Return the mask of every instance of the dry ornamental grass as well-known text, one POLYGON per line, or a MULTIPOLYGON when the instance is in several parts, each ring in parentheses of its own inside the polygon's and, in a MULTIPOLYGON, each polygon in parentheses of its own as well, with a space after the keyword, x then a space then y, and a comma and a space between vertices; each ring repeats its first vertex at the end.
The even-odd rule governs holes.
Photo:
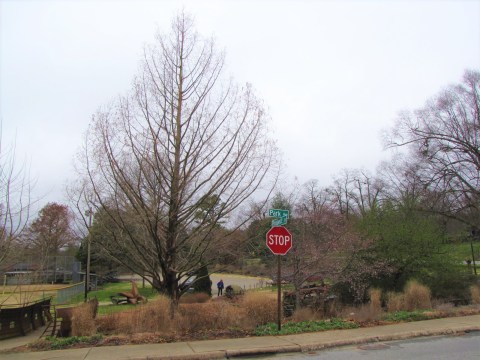
POLYGON ((473 304, 480 304, 480 285, 472 285, 470 288, 470 290, 471 300, 473 304))
POLYGON ((175 333, 183 335, 198 332, 214 330, 227 330, 233 328, 253 329, 258 325, 274 322, 276 318, 276 299, 273 293, 247 293, 238 303, 229 301, 223 298, 203 303, 181 303, 173 320, 169 316, 170 300, 162 296, 156 300, 126 312, 108 314, 97 319, 98 331, 107 334, 131 334, 149 332, 168 334, 175 333))
POLYGON ((421 284, 414 280, 410 280, 406 285, 403 293, 399 293, 389 292, 387 295, 387 308, 388 312, 406 311, 410 311, 422 309, 431 309, 432 305, 431 292, 429 288, 421 284))
POLYGON ((170 301, 165 296, 160 296, 158 300, 136 307, 132 310, 121 312, 108 314, 97 319, 98 328, 100 332, 108 334, 132 334, 144 332, 166 332, 170 331, 171 327, 169 316, 169 311, 170 301))
POLYGON ((388 292, 387 295, 387 311, 390 312, 395 312, 399 311, 404 310, 405 306, 405 295, 402 293, 388 292))
MULTIPOLYGON (((235 336, 248 333, 260 325, 275 322, 277 314, 276 294, 269 292, 248 292, 244 295, 231 300, 224 297, 206 300, 201 296, 194 296, 180 303, 173 320, 169 317, 170 302, 168 298, 161 296, 156 300, 127 311, 105 315, 97 319, 98 331, 105 335, 132 336, 149 333, 162 337, 167 341, 183 338, 202 338, 212 336, 235 336)), ((430 290, 417 282, 412 281, 407 284, 403 293, 388 293, 386 297, 387 310, 391 312, 408 311, 432 308, 430 290)), ((382 291, 373 288, 370 292, 370 303, 352 308, 344 308, 342 313, 344 318, 362 323, 381 320, 385 312, 382 306, 382 291)), ((298 321, 316 320, 320 315, 309 309, 298 309, 291 320, 298 321)), ((472 299, 480 294, 480 287, 472 288, 472 299)), ((83 328, 90 329, 86 324, 83 328)))
POLYGON ((403 310, 411 311, 419 309, 428 309, 432 308, 431 293, 430 289, 414 280, 410 280, 406 285, 404 289, 405 299, 405 307, 403 310))
POLYGON ((97 330, 95 322, 93 310, 91 306, 87 302, 77 307, 72 310, 72 336, 90 336, 95 335, 97 330))
POLYGON ((295 311, 291 319, 291 321, 295 322, 299 322, 315 320, 321 320, 322 318, 321 314, 318 313, 309 308, 300 308, 302 309, 295 310, 295 311))
POLYGON ((372 312, 382 312, 382 303, 381 299, 382 291, 379 289, 370 289, 369 293, 370 301, 370 307, 372 312))
POLYGON ((246 293, 241 302, 240 305, 246 312, 246 323, 249 323, 253 327, 271 322, 275 322, 276 318, 277 311, 276 296, 274 293, 253 292, 249 293, 246 293))

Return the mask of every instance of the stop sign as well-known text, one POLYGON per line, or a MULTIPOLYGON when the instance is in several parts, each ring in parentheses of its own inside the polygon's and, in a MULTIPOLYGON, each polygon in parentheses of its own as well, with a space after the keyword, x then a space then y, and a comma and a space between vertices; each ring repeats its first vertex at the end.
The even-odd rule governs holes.
POLYGON ((273 254, 278 255, 285 255, 292 247, 292 236, 286 228, 282 226, 274 226, 267 232, 266 237, 266 243, 267 247, 271 250, 273 254))

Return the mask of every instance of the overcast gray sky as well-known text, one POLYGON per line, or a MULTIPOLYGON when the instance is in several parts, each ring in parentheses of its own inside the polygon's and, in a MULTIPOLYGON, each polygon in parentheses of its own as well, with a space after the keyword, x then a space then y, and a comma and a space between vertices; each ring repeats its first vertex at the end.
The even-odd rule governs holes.
POLYGON ((273 135, 284 154, 285 174, 290 179, 297 177, 301 183, 313 178, 328 186, 333 175, 345 168, 365 168, 372 171, 388 154, 382 151, 380 131, 392 125, 399 111, 417 108, 447 85, 460 82, 465 69, 480 69, 480 1, 297 1, 225 1, 77 1, 73 0, 51 1, 0 0, 0 118, 2 122, 4 143, 16 140, 17 159, 29 161, 32 176, 37 179, 36 196, 44 196, 42 206, 48 201, 64 202, 64 185, 73 175, 73 159, 82 142, 82 137, 96 109, 129 90, 144 45, 153 42, 157 29, 168 31, 173 16, 183 9, 194 16, 198 32, 205 36, 214 36, 220 49, 226 49, 227 73, 240 83, 251 82, 269 108, 273 135))

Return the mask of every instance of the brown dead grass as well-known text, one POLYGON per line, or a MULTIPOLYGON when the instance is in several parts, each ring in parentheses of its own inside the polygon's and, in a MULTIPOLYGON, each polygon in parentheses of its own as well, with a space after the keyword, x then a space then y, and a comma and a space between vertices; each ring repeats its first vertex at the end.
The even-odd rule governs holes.
POLYGON ((383 311, 380 306, 380 308, 372 307, 371 304, 366 304, 353 307, 345 307, 341 313, 341 317, 350 321, 354 321, 362 324, 374 322, 380 319, 383 315, 383 311))
POLYGON ((455 307, 453 303, 449 302, 446 302, 442 300, 434 300, 436 301, 432 301, 432 306, 436 311, 443 312, 447 312, 445 313, 452 312, 453 308, 455 307))
POLYGON ((206 304, 190 304, 180 306, 179 313, 174 322, 176 331, 182 334, 196 332, 200 332, 208 330, 218 330, 225 329, 229 327, 236 327, 241 326, 244 318, 244 313, 242 309, 228 302, 221 301, 217 301, 206 304))
POLYGON ((72 309, 72 336, 91 336, 96 334, 97 329, 95 321, 95 308, 88 303, 85 303, 81 305, 72 309))
POLYGON ((137 307, 129 311, 114 313, 99 317, 97 320, 98 327, 100 332, 111 334, 132 334, 144 332, 168 332, 171 328, 171 323, 169 317, 169 310, 170 302, 168 298, 160 295, 157 300, 137 307))
POLYGON ((369 305, 371 309, 371 312, 375 313, 376 312, 382 312, 382 306, 381 297, 382 293, 381 289, 370 289, 369 292, 370 301, 369 305))
POLYGON ((399 311, 404 310, 405 306, 405 295, 402 293, 388 292, 387 295, 387 311, 390 312, 395 312, 399 311))
POLYGON ((194 293, 190 294, 187 294, 183 295, 180 299, 180 303, 183 304, 199 303, 203 303, 208 302, 211 298, 208 294, 204 293, 194 293))
POLYGON ((268 292, 249 292, 251 293, 246 293, 239 304, 240 307, 245 311, 246 315, 245 324, 254 327, 258 325, 276 321, 277 307, 276 294, 268 292))
POLYGON ((312 310, 311 308, 302 308, 295 311, 291 317, 291 321, 295 322, 299 322, 317 320, 321 320, 322 318, 321 314, 312 310))
POLYGON ((405 309, 403 310, 411 311, 419 309, 428 309, 432 308, 431 292, 429 288, 421 284, 414 280, 410 280, 406 285, 404 290, 405 300, 405 309))
POLYGON ((472 285, 470 288, 470 292, 472 304, 480 304, 480 285, 472 285))
POLYGON ((419 309, 432 309, 432 301, 430 289, 414 280, 407 282, 403 293, 397 293, 391 292, 387 294, 387 308, 388 312, 407 311, 411 311, 419 309))
POLYGON ((27 284, 25 285, 6 285, 0 287, 2 292, 9 293, 30 292, 51 291, 55 291, 69 286, 71 285, 59 284, 27 284))
MULTIPOLYGON (((225 297, 216 298, 206 302, 200 302, 190 303, 190 300, 180 304, 173 320, 169 316, 170 302, 168 298, 160 296, 157 300, 137 307, 133 310, 105 315, 97 319, 98 330, 107 336, 115 336, 124 339, 130 339, 137 334, 154 334, 155 338, 171 341, 195 339, 232 337, 249 335, 256 326, 276 321, 276 294, 268 292, 248 292, 243 296, 238 296, 231 300, 225 297)), ((405 293, 388 293, 386 297, 389 311, 393 312, 401 310, 406 310, 408 305, 412 308, 431 308, 430 291, 419 283, 411 283, 405 289, 405 293)), ((364 326, 370 326, 381 322, 384 311, 381 306, 382 293, 378 290, 371 290, 370 295, 370 303, 356 307, 345 308, 338 315, 342 318, 358 322, 364 326)), ((292 321, 301 321, 321 319, 320 315, 309 309, 301 309, 293 314, 292 321)), ((203 299, 192 297, 198 301, 203 301, 203 299)), ((478 305, 473 311, 479 311, 478 305)), ((129 340, 118 340, 122 343, 129 340)))
POLYGON ((152 332, 163 334, 177 334, 181 336, 188 334, 199 333, 211 331, 219 331, 232 328, 240 328, 250 330, 259 325, 275 321, 276 317, 276 299, 274 295, 267 293, 252 293, 235 302, 222 298, 202 303, 181 303, 173 320, 169 316, 170 302, 168 298, 161 296, 156 301, 152 301, 147 304, 139 306, 133 310, 105 315, 97 319, 98 330, 105 334, 130 334, 152 332))

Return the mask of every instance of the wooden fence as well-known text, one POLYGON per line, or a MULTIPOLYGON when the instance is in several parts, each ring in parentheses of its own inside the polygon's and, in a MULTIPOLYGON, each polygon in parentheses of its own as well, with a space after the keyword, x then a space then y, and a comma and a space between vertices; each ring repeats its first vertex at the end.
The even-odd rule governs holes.
POLYGON ((0 340, 3 339, 18 336, 23 336, 41 326, 45 325, 46 321, 46 311, 49 311, 51 302, 51 298, 29 303, 22 306, 10 306, 6 305, 0 306, 0 340))

